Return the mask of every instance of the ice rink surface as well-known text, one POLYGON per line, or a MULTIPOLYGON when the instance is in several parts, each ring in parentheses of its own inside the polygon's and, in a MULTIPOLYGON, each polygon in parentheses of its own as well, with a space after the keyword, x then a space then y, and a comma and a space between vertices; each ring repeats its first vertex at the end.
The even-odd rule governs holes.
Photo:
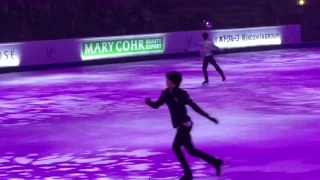
MULTIPOLYGON (((164 106, 157 110, 150 109, 143 103, 146 96, 156 100, 165 86, 165 73, 172 70, 182 71, 184 78, 182 87, 187 90, 195 102, 206 111, 220 120, 220 125, 215 125, 189 109, 189 113, 195 123, 192 133, 196 147, 225 160, 226 164, 221 180, 319 180, 320 173, 320 49, 295 49, 221 55, 216 58, 227 77, 227 81, 223 83, 213 67, 209 66, 210 86, 200 86, 203 80, 201 69, 202 61, 197 57, 167 60, 73 68, 45 71, 13 73, 0 75, 0 179, 106 179, 132 179, 143 180, 152 179, 176 180, 182 173, 180 166, 171 150, 171 145, 175 132, 171 125, 168 109, 164 106)), ((202 161, 188 156, 188 160, 193 167, 195 179, 216 179, 214 170, 202 161)))

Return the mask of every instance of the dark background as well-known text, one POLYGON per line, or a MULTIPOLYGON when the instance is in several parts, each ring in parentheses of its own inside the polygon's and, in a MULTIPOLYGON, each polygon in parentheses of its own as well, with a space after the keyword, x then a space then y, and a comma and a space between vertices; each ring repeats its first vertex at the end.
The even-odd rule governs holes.
POLYGON ((320 4, 319 0, 306 0, 306 4, 302 6, 297 5, 297 0, 190 0, 77 0, 7 0, 0 2, 0 42, 7 42, 58 39, 90 37, 153 33, 160 32, 199 30, 204 29, 203 20, 211 21, 213 25, 212 29, 222 29, 261 26, 267 26, 289 24, 301 24, 303 41, 307 42, 320 40, 320 25, 319 21, 320 13, 320 4))

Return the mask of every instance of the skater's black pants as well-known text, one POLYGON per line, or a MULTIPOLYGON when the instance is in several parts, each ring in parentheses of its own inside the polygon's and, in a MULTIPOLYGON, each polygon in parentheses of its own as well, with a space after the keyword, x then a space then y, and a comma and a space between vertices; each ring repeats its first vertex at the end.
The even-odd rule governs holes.
POLYGON ((215 59, 214 60, 213 56, 206 56, 205 58, 204 56, 202 70, 204 75, 205 81, 208 82, 209 82, 207 70, 209 62, 210 63, 214 66, 216 70, 220 75, 223 78, 221 79, 225 79, 225 77, 224 73, 217 63, 215 59))
POLYGON ((182 166, 184 170, 185 175, 192 175, 191 169, 187 162, 185 157, 181 149, 182 146, 184 146, 188 153, 193 156, 201 159, 212 165, 214 165, 215 164, 217 159, 195 148, 192 142, 191 136, 190 134, 192 127, 193 126, 188 127, 188 126, 181 125, 177 130, 177 132, 173 143, 173 147, 172 147, 174 152, 182 166))

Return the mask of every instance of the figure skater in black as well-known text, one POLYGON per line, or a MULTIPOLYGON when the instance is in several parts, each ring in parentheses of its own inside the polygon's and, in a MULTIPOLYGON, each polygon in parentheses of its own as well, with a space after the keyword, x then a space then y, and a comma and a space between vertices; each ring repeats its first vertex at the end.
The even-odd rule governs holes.
POLYGON ((182 166, 184 171, 184 176, 179 180, 192 180, 192 174, 190 166, 189 166, 181 149, 182 146, 184 146, 190 155, 197 157, 202 159, 214 167, 218 177, 221 173, 221 167, 223 163, 222 159, 215 158, 195 148, 192 142, 190 133, 193 125, 193 123, 187 113, 186 105, 188 105, 194 110, 201 115, 205 117, 216 124, 218 124, 218 121, 205 112, 195 103, 193 101, 185 90, 179 88, 182 81, 182 75, 178 72, 174 71, 166 74, 167 82, 167 87, 162 93, 160 97, 157 101, 153 102, 148 97, 146 100, 146 104, 155 109, 159 108, 161 106, 166 103, 169 109, 171 116, 172 123, 173 127, 177 129, 177 132, 172 147, 174 152, 182 166))
POLYGON ((217 63, 213 56, 212 51, 219 50, 221 49, 216 46, 215 46, 213 42, 209 40, 209 36, 208 33, 203 33, 202 36, 203 40, 200 44, 200 53, 203 58, 203 62, 202 69, 204 76, 205 81, 201 84, 205 85, 209 83, 209 80, 207 71, 208 65, 209 63, 213 65, 216 70, 220 75, 222 79, 222 81, 225 81, 226 79, 224 73, 217 63))

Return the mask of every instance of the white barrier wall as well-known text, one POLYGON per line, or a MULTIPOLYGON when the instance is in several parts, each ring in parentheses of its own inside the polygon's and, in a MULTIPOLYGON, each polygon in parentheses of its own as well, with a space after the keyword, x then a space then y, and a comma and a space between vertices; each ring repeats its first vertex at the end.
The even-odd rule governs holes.
POLYGON ((301 38, 300 25, 289 25, 287 26, 261 27, 255 28, 234 29, 207 31, 197 31, 179 32, 155 34, 124 36, 80 39, 43 41, 37 41, 21 43, 16 43, 0 44, 0 67, 9 67, 22 66, 39 65, 59 63, 83 61, 123 57, 146 55, 173 54, 183 53, 191 49, 195 50, 202 38, 201 36, 203 32, 208 32, 212 41, 219 47, 224 49, 274 45, 294 44, 301 43, 301 38))

